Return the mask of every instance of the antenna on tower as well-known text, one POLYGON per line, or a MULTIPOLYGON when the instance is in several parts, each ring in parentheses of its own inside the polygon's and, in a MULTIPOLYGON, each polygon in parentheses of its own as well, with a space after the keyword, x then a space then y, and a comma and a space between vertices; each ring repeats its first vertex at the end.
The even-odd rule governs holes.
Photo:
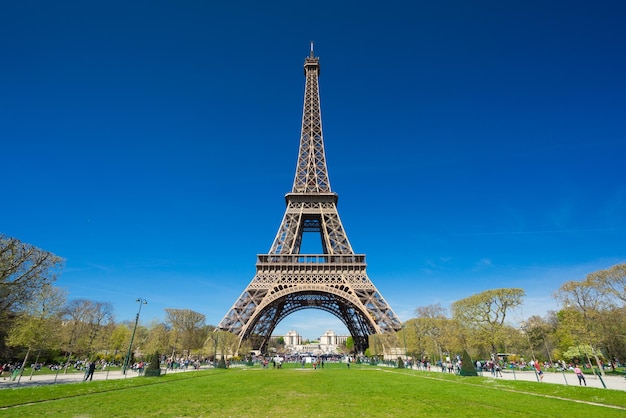
POLYGON ((313 58, 314 58, 314 42, 312 41, 310 41, 310 57, 313 58))

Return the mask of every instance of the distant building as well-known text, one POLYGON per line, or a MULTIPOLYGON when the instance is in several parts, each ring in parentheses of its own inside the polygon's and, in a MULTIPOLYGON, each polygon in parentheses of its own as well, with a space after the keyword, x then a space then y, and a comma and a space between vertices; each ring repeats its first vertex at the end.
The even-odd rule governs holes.
POLYGON ((345 345, 348 336, 341 336, 337 335, 334 331, 328 330, 321 336, 319 340, 321 345, 335 346, 340 345, 345 345))
POLYGON ((292 330, 287 333, 284 337, 284 341, 286 346, 291 346, 289 347, 297 346, 302 344, 302 338, 297 332, 292 330))
MULTIPOLYGON (((292 330, 282 337, 284 341, 286 352, 293 354, 302 354, 325 355, 336 354, 338 353, 337 348, 345 344, 348 336, 343 336, 337 335, 333 330, 327 330, 323 335, 319 337, 319 342, 315 342, 307 344, 303 344, 302 336, 296 331, 292 330)), ((281 336, 272 336, 270 340, 277 340, 281 336)))

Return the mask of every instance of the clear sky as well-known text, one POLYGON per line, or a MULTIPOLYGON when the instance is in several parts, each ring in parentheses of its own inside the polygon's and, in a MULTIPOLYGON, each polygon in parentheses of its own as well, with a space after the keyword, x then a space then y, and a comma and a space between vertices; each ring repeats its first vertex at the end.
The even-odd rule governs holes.
MULTIPOLYGON (((454 301, 494 287, 521 287, 527 291, 526 303, 512 321, 557 308, 553 295, 562 283, 626 260, 626 23, 626 1, 601 1, 270 1, 26 1, 4 2, 0 11, 0 154, 3 174, 0 213, 0 231, 67 259, 57 284, 69 290, 69 297, 113 302, 117 321, 134 320, 138 297, 149 300, 142 310, 142 323, 164 319, 164 308, 188 308, 206 315, 208 323, 216 326, 255 275, 256 254, 268 252, 285 211, 284 194, 291 190, 298 151, 304 87, 303 64, 312 39, 321 63, 320 91, 327 161, 332 190, 339 194, 339 213, 354 250, 367 255, 369 276, 402 321, 412 318, 417 307, 437 303, 447 307, 454 301)), ((337 319, 319 310, 303 310, 281 322, 275 333, 296 329, 306 338, 315 338, 328 329, 346 332, 337 319)))

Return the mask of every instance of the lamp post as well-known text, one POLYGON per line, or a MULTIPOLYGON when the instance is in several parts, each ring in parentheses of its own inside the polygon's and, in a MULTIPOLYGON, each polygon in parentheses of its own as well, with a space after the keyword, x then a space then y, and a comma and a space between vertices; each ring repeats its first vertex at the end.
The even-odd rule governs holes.
POLYGON ((213 367, 216 368, 218 367, 217 356, 217 351, 219 336, 217 333, 218 332, 214 332, 215 339, 214 356, 214 363, 213 367))
POLYGON ((402 330, 404 342, 404 348, 405 360, 405 364, 408 364, 407 348, 406 339, 406 329, 405 324, 402 324, 402 330))
POLYGON ((124 362, 123 369, 123 374, 126 375, 126 371, 130 360, 131 352, 135 334, 137 328, 141 310, 142 306, 142 305, 147 304, 147 300, 140 298, 139 298, 135 301, 139 303, 139 307, 138 314, 137 312, 133 330, 126 358, 124 362))

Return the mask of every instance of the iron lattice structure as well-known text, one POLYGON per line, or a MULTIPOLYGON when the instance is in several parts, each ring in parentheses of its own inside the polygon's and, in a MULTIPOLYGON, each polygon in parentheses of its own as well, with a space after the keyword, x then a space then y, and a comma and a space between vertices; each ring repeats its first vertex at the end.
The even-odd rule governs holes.
POLYGON ((278 323, 293 312, 311 308, 324 310, 339 318, 345 325, 353 338, 357 351, 364 351, 368 344, 368 335, 400 330, 401 322, 368 277, 366 271, 365 255, 354 253, 343 227, 337 209, 338 195, 331 191, 325 156, 318 81, 320 72, 319 58, 314 56, 312 44, 311 53, 304 61, 305 91, 298 161, 292 191, 285 196, 287 209, 269 253, 257 256, 256 275, 219 324, 218 329, 226 330, 238 335, 241 341, 248 339, 252 341, 255 347, 264 348, 278 323), (304 232, 316 232, 320 234, 323 254, 299 254, 304 232))

